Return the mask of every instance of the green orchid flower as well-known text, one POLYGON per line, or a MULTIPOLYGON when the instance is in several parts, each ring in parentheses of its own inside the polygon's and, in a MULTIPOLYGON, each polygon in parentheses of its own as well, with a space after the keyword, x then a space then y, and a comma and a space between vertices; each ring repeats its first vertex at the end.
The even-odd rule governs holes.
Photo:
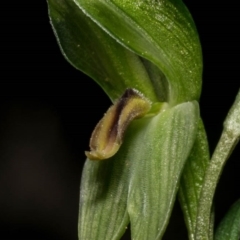
POLYGON ((195 25, 189 12, 181 0, 48 0, 51 23, 62 53, 73 66, 87 74, 99 84, 112 101, 112 105, 94 129, 90 142, 90 151, 86 151, 87 159, 83 170, 80 193, 79 232, 79 240, 107 240, 120 239, 130 222, 132 239, 143 240, 161 239, 167 226, 177 194, 183 211, 190 239, 194 239, 203 234, 209 240, 213 234, 212 210, 204 215, 208 217, 203 230, 198 230, 200 200, 205 173, 209 163, 209 153, 206 135, 199 111, 198 101, 201 93, 202 73, 202 64, 201 47, 195 25))

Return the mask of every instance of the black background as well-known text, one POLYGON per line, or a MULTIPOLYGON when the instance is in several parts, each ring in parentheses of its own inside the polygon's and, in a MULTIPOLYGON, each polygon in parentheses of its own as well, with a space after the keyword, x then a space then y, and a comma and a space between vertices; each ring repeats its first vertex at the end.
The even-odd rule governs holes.
MULTIPOLYGON (((0 201, 0 239, 26 239, 77 240, 77 226, 79 190, 81 171, 85 159, 84 150, 88 150, 88 143, 91 132, 97 122, 111 103, 101 89, 89 78, 75 69, 65 60, 61 54, 49 23, 47 5, 45 1, 38 0, 32 1, 28 0, 22 1, 12 0, 1 3, 0 62, 0 201)), ((240 85, 239 76, 239 23, 237 1, 215 1, 199 0, 191 1, 184 1, 192 14, 199 32, 203 50, 204 69, 203 76, 203 89, 200 103, 201 109, 201 114, 207 130, 211 152, 213 151, 222 130, 222 123, 236 95, 240 85)), ((240 150, 239 145, 226 165, 216 193, 216 223, 218 223, 232 203, 240 197, 239 185, 240 181, 240 150)), ((186 239, 186 232, 178 204, 176 205, 165 239, 186 239)))

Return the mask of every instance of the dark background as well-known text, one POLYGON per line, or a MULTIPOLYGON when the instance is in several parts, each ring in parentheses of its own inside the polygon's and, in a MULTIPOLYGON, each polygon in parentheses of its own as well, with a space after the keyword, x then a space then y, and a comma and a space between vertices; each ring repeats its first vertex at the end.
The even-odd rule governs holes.
MULTIPOLYGON (((91 132, 97 122, 111 103, 101 89, 89 78, 75 69, 65 60, 61 54, 49 23, 46 2, 38 0, 32 1, 28 0, 22 1, 13 0, 1 2, 0 63, 0 193, 0 239, 26 239, 77 240, 77 226, 79 190, 81 171, 85 159, 84 150, 88 150, 88 143, 91 132)), ((199 0, 191 1, 185 1, 193 16, 197 26, 202 44, 204 65, 203 82, 203 88, 201 100, 201 113, 208 135, 212 153, 222 130, 222 123, 236 95, 240 85, 239 76, 239 23, 237 1, 222 2, 216 1, 199 0)), ((232 203, 240 197, 239 185, 240 181, 240 147, 238 146, 225 168, 217 190, 216 199, 216 223, 218 223, 232 203)), ((186 239, 186 232, 178 204, 174 210, 174 220, 170 224, 165 239, 186 239)))

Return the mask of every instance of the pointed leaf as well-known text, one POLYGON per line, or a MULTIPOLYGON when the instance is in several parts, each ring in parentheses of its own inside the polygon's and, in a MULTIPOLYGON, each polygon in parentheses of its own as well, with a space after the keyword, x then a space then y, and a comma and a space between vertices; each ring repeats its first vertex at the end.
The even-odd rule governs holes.
POLYGON ((132 164, 131 168, 129 188, 128 209, 131 225, 132 239, 161 239, 168 222, 174 202, 184 164, 189 154, 194 142, 197 130, 198 117, 198 104, 188 102, 167 110, 150 119, 148 124, 135 141, 130 155, 132 164))
POLYGON ((122 44, 144 58, 148 59, 157 66, 165 76, 169 84, 169 101, 174 104, 186 101, 198 99, 201 91, 202 63, 200 44, 194 23, 189 12, 181 0, 156 1, 146 0, 137 0, 133 1, 127 0, 74 0, 78 6, 100 26, 114 38, 122 44))
POLYGON ((234 240, 239 240, 240 238, 240 200, 238 200, 230 209, 218 227, 216 232, 215 239, 216 240, 227 240, 225 239, 234 240))
POLYGON ((72 0, 48 0, 49 10, 49 14, 53 28, 62 52, 66 59, 74 66, 93 78, 104 90, 112 100, 118 99, 125 90, 127 88, 134 88, 138 90, 154 102, 158 100, 150 79, 140 58, 122 46, 113 39, 105 32, 96 25, 91 19, 86 16, 72 0))
POLYGON ((210 158, 208 146, 206 133, 203 125, 202 120, 199 120, 198 126, 198 130, 195 142, 190 155, 186 163, 181 180, 179 191, 179 198, 188 231, 190 240, 194 240, 194 235, 196 224, 198 207, 200 195, 206 168, 209 162, 210 158))

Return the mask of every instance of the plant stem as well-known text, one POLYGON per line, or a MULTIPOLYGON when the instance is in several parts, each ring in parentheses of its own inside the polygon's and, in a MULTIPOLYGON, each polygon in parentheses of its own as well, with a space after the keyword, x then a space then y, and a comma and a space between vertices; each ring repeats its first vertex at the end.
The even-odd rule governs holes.
POLYGON ((212 239, 212 236, 209 236, 210 226, 210 220, 212 204, 215 191, 217 184, 224 166, 226 162, 231 154, 239 139, 240 133, 240 90, 232 107, 229 112, 227 117, 224 123, 224 129, 216 148, 213 154, 212 158, 206 171, 203 184, 200 198, 195 235, 195 240, 208 240, 212 239))

